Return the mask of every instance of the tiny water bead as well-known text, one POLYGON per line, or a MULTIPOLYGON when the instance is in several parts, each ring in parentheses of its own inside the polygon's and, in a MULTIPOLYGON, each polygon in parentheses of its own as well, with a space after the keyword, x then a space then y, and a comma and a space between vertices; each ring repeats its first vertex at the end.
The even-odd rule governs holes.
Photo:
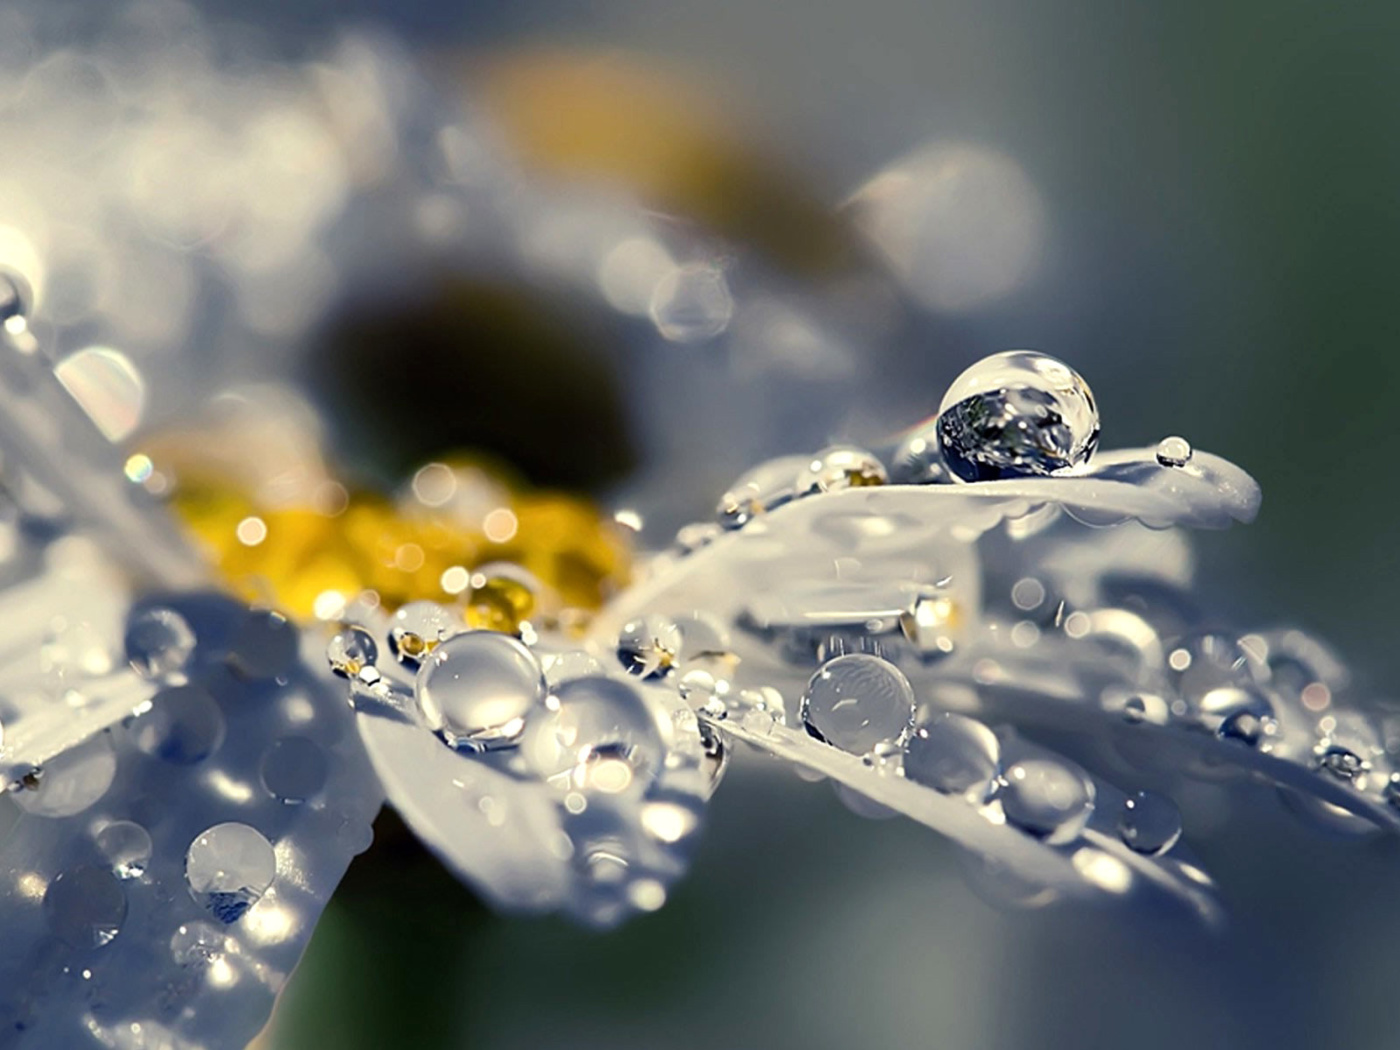
POLYGON ((1062 472, 1087 462, 1097 447, 1100 417, 1091 391, 1083 378, 1062 362, 1034 351, 1010 351, 986 357, 969 368, 953 382, 940 405, 937 427, 939 449, 948 470, 965 482, 1062 472))
POLYGON ((915 699, 912 687, 902 672, 887 660, 868 654, 854 653, 829 660, 812 676, 800 701, 799 715, 811 735, 843 750, 863 755, 883 741, 901 739, 911 728, 914 716, 915 699))
POLYGON ((327 657, 331 670, 341 678, 354 679, 367 667, 373 667, 378 658, 378 645, 370 632, 357 625, 346 625, 332 637, 328 644, 327 657))
POLYGON ((140 613, 128 623, 125 636, 125 650, 129 665, 145 678, 157 681, 165 680, 183 672, 196 646, 196 637, 187 620, 176 611, 166 608, 151 608, 140 613))
POLYGON ((151 710, 137 718, 131 726, 131 735, 138 748, 152 756, 177 765, 190 765, 203 761, 215 752, 223 741, 226 729, 224 715, 216 700, 201 686, 183 685, 164 688, 152 698, 151 710))
POLYGON ((408 603, 396 611, 391 619, 388 634, 391 652, 400 663, 411 669, 416 669, 424 658, 446 637, 459 629, 459 625, 447 608, 428 600, 408 603))
POLYGON ((907 778, 945 794, 961 794, 977 789, 980 795, 988 794, 1000 771, 1000 744, 995 734, 985 725, 973 719, 954 713, 946 713, 914 730, 905 747, 903 770, 907 778))
POLYGON ((1156 856, 1167 851, 1179 840, 1182 830, 1180 814, 1175 804, 1165 797, 1152 792, 1142 791, 1126 799, 1119 814, 1118 833, 1123 842, 1136 852, 1156 856))
POLYGON ((666 677, 676 666, 682 647, 682 635, 675 623, 659 615, 653 614, 625 624, 619 634, 616 654, 627 673, 646 679, 666 677))
POLYGON ((153 843, 146 829, 136 822, 121 820, 105 824, 94 837, 97 848, 119 879, 139 878, 144 873, 152 855, 153 843))
POLYGON ((275 741, 265 752, 261 762, 260 774, 263 785, 272 796, 289 805, 299 804, 315 797, 325 786, 329 770, 327 757, 321 746, 307 737, 291 736, 275 741))
POLYGON ((728 529, 740 528, 758 515, 771 511, 796 497, 798 477, 810 466, 811 458, 806 456, 783 456, 763 462, 742 475, 721 497, 716 508, 716 521, 722 527, 728 529))
POLYGON ((84 866, 60 872, 49 884, 43 898, 44 913, 49 927, 57 937, 76 948, 94 948, 109 944, 120 932, 127 915, 128 905, 125 890, 111 871, 96 866, 84 866))
POLYGON ((1192 447, 1186 439, 1176 436, 1172 436, 1163 439, 1158 443, 1155 454, 1158 463, 1165 467, 1183 467, 1190 462, 1193 452, 1192 447))
POLYGON ((998 794, 1008 822, 1035 836, 1056 844, 1072 840, 1086 824, 1092 812, 1095 795, 1093 783, 1080 769, 1061 759, 1036 757, 1022 759, 1009 766, 1002 778, 998 794))
POLYGON ((429 728, 438 733, 448 745, 463 751, 484 751, 513 746, 518 740, 532 711, 542 705, 547 689, 544 673, 537 658, 523 643, 508 635, 486 631, 474 631, 456 635, 439 644, 419 667, 415 688, 417 703, 429 728))
POLYGON ((854 446, 840 445, 826 448, 812 457, 796 480, 796 489, 799 496, 816 492, 831 492, 852 488, 884 485, 889 480, 884 465, 872 452, 854 446))
POLYGON ((196 901, 206 908, 222 923, 233 924, 266 893, 276 875, 276 857, 272 846, 262 834, 251 826, 236 822, 214 825, 196 837, 187 852, 185 869, 187 884, 196 901))

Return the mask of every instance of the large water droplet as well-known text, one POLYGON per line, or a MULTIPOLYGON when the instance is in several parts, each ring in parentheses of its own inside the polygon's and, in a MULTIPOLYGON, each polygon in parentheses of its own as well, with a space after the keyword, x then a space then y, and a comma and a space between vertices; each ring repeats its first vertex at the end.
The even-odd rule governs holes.
POLYGON ((1000 771, 1000 745, 996 736, 988 727, 973 719, 949 712, 916 729, 906 745, 903 767, 906 777, 946 794, 961 794, 975 790, 984 799, 1000 771))
POLYGON ((810 465, 810 456, 783 456, 762 463, 742 475, 721 497, 716 508, 716 520, 724 529, 740 528, 756 516, 773 510, 794 498, 797 492, 797 478, 810 465))
POLYGON ((316 796, 325 786, 328 773, 328 762, 325 753, 316 742, 301 736, 289 736, 274 742, 263 755, 260 772, 264 787, 274 797, 287 804, 300 804, 316 796))
POLYGON ((529 715, 543 702, 547 687, 541 665, 528 648, 513 637, 489 631, 476 631, 456 635, 439 644, 424 661, 417 674, 416 699, 427 724, 451 746, 463 751, 483 751, 512 746, 518 741, 529 715))
POLYGON ((1085 463, 1095 451, 1099 435, 1099 418, 1093 395, 1085 381, 1064 363, 1034 351, 1010 351, 986 357, 962 373, 950 387, 941 404, 937 424, 940 452, 949 470, 964 481, 981 481, 1009 477, 1052 474, 1085 463))
POLYGON ((627 673, 643 678, 658 678, 668 675, 675 667, 682 647, 682 636, 678 627, 666 618, 653 614, 625 624, 619 635, 617 651, 620 662, 627 673))
POLYGON ((165 608, 153 608, 142 611, 128 623, 125 636, 125 648, 129 664, 142 676, 152 680, 166 680, 183 671, 196 646, 195 634, 186 619, 176 611, 165 608))
POLYGON ((1095 793, 1093 784, 1081 770, 1064 760, 1046 757, 1022 759, 1009 767, 1003 777, 999 794, 1007 820, 1014 825, 1051 843, 1071 841, 1086 824, 1092 812, 1095 793))
POLYGON ((117 936, 127 915, 127 900, 125 891, 112 872, 98 867, 80 867, 62 872, 51 881, 44 895, 43 905, 48 925, 55 935, 76 948, 100 947, 109 943, 117 936))
POLYGON ((1180 814, 1175 804, 1163 796, 1144 790, 1126 799, 1119 814, 1118 831, 1123 842, 1136 852, 1151 855, 1163 853, 1170 849, 1179 839, 1182 829, 1180 814))
POLYGON ((900 739, 912 727, 915 700, 912 688, 902 672, 888 661, 872 655, 858 653, 838 657, 825 663, 809 681, 800 703, 799 714, 810 734, 848 752, 864 755, 882 741, 900 739))
POLYGON ((549 778, 576 771, 595 755, 624 758, 632 769, 633 780, 641 784, 659 771, 666 751, 650 709, 631 683, 608 677, 587 677, 566 682, 555 690, 556 711, 530 721, 522 744, 528 764, 542 777, 549 778))
POLYGON ((146 753, 175 764, 188 765, 202 761, 214 753, 223 741, 225 730, 225 720, 219 705, 206 690, 198 686, 187 685, 164 688, 153 697, 151 710, 135 720, 131 727, 131 736, 138 747, 146 753))
POLYGON ((186 878, 193 897, 225 925, 237 921, 270 887, 276 875, 276 858, 272 846, 261 833, 246 824, 230 822, 213 826, 195 838, 186 855, 186 878))
POLYGON ((105 824, 95 835, 95 844, 118 878, 125 879, 138 878, 143 875, 150 860, 153 847, 151 837, 145 828, 135 822, 120 820, 105 824))
POLYGON ((838 491, 849 488, 883 485, 888 481, 884 465, 872 452, 854 446, 840 445, 826 448, 813 456, 795 482, 798 495, 820 492, 838 491))

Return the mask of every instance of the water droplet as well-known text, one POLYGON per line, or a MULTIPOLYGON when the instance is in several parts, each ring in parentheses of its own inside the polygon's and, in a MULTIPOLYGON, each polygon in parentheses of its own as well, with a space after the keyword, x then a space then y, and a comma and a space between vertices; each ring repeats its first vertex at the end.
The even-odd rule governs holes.
POLYGON ((828 661, 810 679, 800 702, 799 714, 810 734, 834 746, 855 754, 865 754, 882 741, 901 738, 912 727, 915 700, 912 688, 902 672, 888 661, 866 654, 851 654, 828 661))
POLYGON ((370 632, 357 625, 346 625, 330 640, 327 650, 327 657, 331 670, 341 678, 356 679, 366 667, 373 667, 378 659, 378 646, 370 632))
POLYGON ((271 610, 250 610, 234 633, 230 646, 230 660, 233 667, 246 678, 257 680, 270 680, 290 673, 299 660, 299 637, 297 629, 285 616, 271 610))
POLYGON ((113 873, 103 868, 88 865, 61 872, 48 885, 43 901, 46 920, 55 935, 76 948, 100 947, 109 943, 118 935, 127 916, 127 898, 123 888, 113 873))
POLYGON ((429 727, 440 735, 448 745, 462 751, 483 751, 512 746, 518 741, 529 716, 543 701, 547 688, 541 664, 524 644, 508 635, 485 631, 458 634, 439 644, 418 670, 415 689, 418 704, 429 727))
POLYGON ((966 482, 1031 475, 1048 475, 1086 463, 1097 447, 1100 420, 1093 396, 1084 379, 1066 365, 1050 356, 1030 351, 1010 351, 986 357, 957 377, 941 403, 937 424, 940 452, 950 472, 966 482))
POLYGON ((734 302, 724 274, 718 266, 708 263, 697 263, 675 267, 656 283, 651 298, 649 313, 661 336, 668 341, 682 343, 697 343, 716 338, 728 328, 734 312, 734 302))
POLYGON ((114 654, 104 633, 88 622, 57 617, 48 626, 39 653, 40 668, 51 681, 57 691, 66 695, 70 702, 81 704, 85 698, 80 695, 84 680, 110 674, 115 665, 114 654))
POLYGON ((1168 664, 1176 692, 1191 707, 1198 710, 1205 695, 1220 686, 1247 685, 1260 680, 1264 672, 1263 664, 1249 653, 1233 635, 1215 631, 1204 631, 1181 638, 1168 651, 1168 664))
POLYGON ((1186 465, 1191 459, 1193 452, 1192 447, 1186 439, 1176 436, 1171 436, 1160 441, 1156 449, 1156 458, 1159 464, 1165 467, 1181 467, 1186 465))
POLYGON ((401 664, 412 669, 418 668, 423 659, 446 637, 458 629, 458 625, 450 611, 445 607, 433 602, 420 601, 407 604, 397 610, 391 619, 389 630, 389 640, 391 652, 401 664))
POLYGON ((1195 712, 1204 728, 1222 737, 1255 746, 1276 732, 1277 726, 1272 705, 1264 695, 1251 686, 1224 685, 1208 691, 1199 700, 1195 712))
POLYGON ((1009 823, 1053 844, 1074 840, 1092 813, 1095 793, 1093 784, 1081 770, 1064 760, 1046 757, 1022 759, 1010 766, 1003 776, 998 795, 1009 823))
POLYGON ((214 825, 194 839, 186 855, 186 880, 194 898, 221 922, 230 924, 238 920, 270 887, 276 875, 276 858, 272 846, 261 833, 246 824, 231 822, 214 825))
POLYGON ((32 308, 32 292, 27 282, 16 274, 0 270, 0 328, 12 334, 25 328, 32 308))
POLYGON ((996 736, 988 727, 973 719, 949 712, 918 728, 906 744, 903 768, 907 778, 946 794, 962 794, 977 788, 980 798, 985 798, 1000 770, 1000 745, 996 736))
POLYGON ((902 441, 893 456, 889 474, 891 483, 919 485, 949 483, 952 479, 938 448, 938 441, 935 421, 918 428, 902 441))
POLYGON ((103 826, 95 836, 96 846, 118 877, 123 880, 137 878, 143 875, 150 860, 153 848, 151 837, 144 827, 134 822, 122 820, 109 823, 103 826))
POLYGON ((520 635, 523 627, 535 613, 542 586, 534 576, 518 566, 501 564, 481 568, 472 574, 472 585, 467 597, 464 613, 468 626, 513 635, 520 635))
POLYGON ((710 790, 714 790, 722 778, 728 764, 728 754, 722 735, 710 724, 701 722, 698 727, 704 755, 704 766, 708 774, 710 790))
POLYGON ((623 668, 630 674, 645 678, 658 678, 666 676, 675 666, 681 650, 682 638, 679 628, 672 622, 658 615, 652 614, 626 624, 619 635, 617 653, 623 668))
POLYGON ((567 682, 555 690, 557 710, 529 721, 522 745, 527 762, 538 775, 547 779, 576 770, 593 752, 626 758, 637 781, 644 781, 659 771, 666 751, 651 711, 632 683, 609 677, 586 677, 567 682))
POLYGON ((131 435, 140 423, 145 401, 145 383, 139 371, 123 353, 112 348, 96 346, 80 350, 61 361, 53 370, 55 376, 109 442, 121 442, 131 435))
POLYGON ((1370 764, 1357 753, 1345 747, 1333 744, 1320 747, 1315 757, 1317 768, 1346 783, 1353 783, 1370 769, 1370 764))
POLYGON ((796 489, 799 495, 820 492, 838 491, 854 487, 882 486, 888 479, 883 463, 871 452, 854 446, 830 446, 813 456, 796 480, 796 489))
POLYGON ((41 772, 37 771, 22 781, 26 789, 10 796, 18 806, 32 815, 52 818, 72 816, 88 809, 103 797, 111 786, 116 774, 117 758, 107 734, 103 733, 48 761, 41 772))
POLYGON ((721 497, 716 508, 716 519, 719 525, 727 529, 740 528, 757 515, 771 511, 796 497, 798 476, 810 465, 810 456, 783 456, 762 463, 742 475, 721 497))
POLYGON ((187 765, 198 763, 213 754, 222 743, 225 732, 225 720, 219 705, 203 687, 187 685, 164 688, 152 698, 151 710, 135 719, 130 729, 132 739, 143 752, 174 764, 187 765))
POLYGON ((170 951, 173 959, 179 966, 202 966, 222 956, 227 950, 228 936, 221 928, 207 922, 197 920, 181 924, 171 936, 170 951))
POLYGON ((196 646, 196 637, 187 620, 176 611, 166 608, 153 608, 142 611, 128 623, 125 638, 125 650, 130 665, 145 678, 153 680, 165 680, 183 672, 196 646))
POLYGON ((1182 827, 1179 811, 1172 801, 1155 793, 1143 791, 1126 799, 1119 816, 1118 831, 1123 842, 1136 852, 1151 855, 1163 854, 1174 845, 1181 835, 1182 827))
POLYGON ((328 763, 325 753, 316 742, 301 736, 290 736, 276 741, 264 753, 261 764, 261 779, 266 790, 274 797, 287 804, 298 804, 313 798, 324 788, 328 773, 328 763))
POLYGON ((911 608, 900 616, 900 627, 904 636, 916 649, 921 659, 928 662, 940 659, 952 653, 956 647, 955 635, 959 625, 960 618, 957 604, 951 595, 939 589, 931 589, 917 595, 911 608))

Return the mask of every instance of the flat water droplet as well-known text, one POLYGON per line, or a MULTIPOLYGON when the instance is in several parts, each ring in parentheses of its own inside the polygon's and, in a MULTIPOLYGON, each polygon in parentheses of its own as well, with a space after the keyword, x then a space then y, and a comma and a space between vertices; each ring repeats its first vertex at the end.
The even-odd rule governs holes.
POLYGON ((903 768, 907 778, 946 794, 962 794, 976 789, 979 796, 985 798, 1000 772, 1000 745, 995 734, 981 722, 949 712, 915 730, 906 745, 903 768))
POLYGON ((912 688, 902 672, 892 664, 876 656, 859 653, 838 657, 825 663, 809 681, 800 703, 800 716, 810 734, 848 752, 864 755, 881 742, 901 738, 912 727, 915 700, 912 688))
POLYGON ((226 729, 225 719, 219 705, 205 689, 198 686, 186 685, 169 687, 160 691, 152 698, 151 709, 133 722, 130 729, 131 736, 137 747, 147 754, 178 765, 190 765, 203 761, 214 753, 222 743, 226 729))
POLYGON ((1100 421, 1093 395, 1083 378, 1059 360, 1033 351, 1011 351, 990 356, 973 365, 956 379, 941 402, 937 424, 939 450, 948 469, 964 482, 1032 475, 1048 475, 1086 463, 1097 447, 1100 421))
POLYGON ((829 447, 816 454, 796 480, 796 488, 799 495, 820 492, 838 491, 854 487, 866 487, 886 484, 888 479, 884 464, 872 453, 859 447, 842 445, 829 447))
POLYGON ((762 463, 742 475, 721 497, 716 508, 716 522, 726 529, 740 528, 759 514, 770 512, 796 497, 798 477, 810 466, 810 456, 783 456, 762 463))
POLYGON ((125 890, 112 872, 98 867, 79 867, 59 873, 50 883, 44 895, 43 906, 48 925, 56 936, 76 948, 100 947, 109 943, 118 935, 127 916, 127 900, 125 890))
POLYGON ((1126 799, 1119 816, 1118 831, 1123 842, 1136 852, 1151 855, 1163 854, 1176 843, 1182 832, 1180 815, 1175 804, 1163 796, 1150 792, 1143 791, 1126 799))
POLYGON ((415 687, 417 702, 427 724, 451 746, 464 751, 482 751, 512 746, 517 742, 531 713, 542 705, 547 688, 541 664, 523 643, 507 635, 484 630, 455 635, 439 644, 420 666, 415 687))
POLYGON ((1159 464, 1165 467, 1184 467, 1190 460, 1193 453, 1192 447, 1186 439, 1174 436, 1162 439, 1156 447, 1156 458, 1159 464))
POLYGON ((285 616, 271 610, 250 610, 235 631, 230 646, 230 660, 233 667, 244 677, 255 680, 270 680, 290 673, 299 661, 299 637, 297 629, 285 616))
POLYGON ((299 804, 315 797, 324 788, 328 773, 328 760, 320 745, 306 737, 290 736, 274 742, 263 755, 260 771, 263 784, 269 794, 287 804, 299 804))
POLYGON ((1095 794, 1093 784, 1081 770, 1064 760, 1046 757, 1022 759, 1009 767, 1004 774, 998 795, 1009 822, 1037 837, 1052 843, 1071 841, 1086 824, 1092 811, 1095 794))
POLYGON ((10 796, 19 807, 32 815, 52 818, 72 816, 88 809, 103 797, 111 786, 116 775, 117 758, 107 734, 103 733, 50 760, 41 771, 25 782, 34 784, 32 788, 16 792, 10 796))
POLYGON ((230 822, 213 826, 198 836, 191 845, 186 855, 186 879, 193 897, 222 923, 230 924, 238 920, 270 887, 276 875, 276 858, 272 846, 261 833, 246 824, 230 822))
POLYGON ((165 608, 153 608, 142 611, 127 624, 125 646, 128 662, 143 677, 153 680, 165 680, 183 672, 196 646, 196 637, 187 620, 176 611, 165 608))
POLYGON ((720 267, 707 263, 698 263, 674 268, 656 283, 648 311, 661 336, 668 341, 680 343, 697 343, 716 338, 728 328, 734 314, 734 302, 724 275, 720 267))
POLYGON ((95 844, 117 877, 124 880, 138 878, 144 874, 151 857, 153 847, 151 837, 144 827, 132 821, 114 821, 103 826, 95 836, 95 844))
POLYGON ((89 347, 67 357, 54 368, 54 375, 89 417, 106 439, 114 443, 122 441, 131 435, 140 424, 145 402, 145 383, 139 371, 122 352, 107 347, 89 347))
POLYGON ((171 955, 176 964, 185 967, 200 967, 224 955, 228 945, 228 936, 222 928, 207 922, 197 920, 181 924, 171 936, 170 945, 171 955))
POLYGON ((357 625, 346 625, 328 642, 327 659, 331 670, 341 678, 356 679, 366 667, 373 667, 378 659, 378 646, 370 632, 357 625))
POLYGON ((678 626, 663 617, 652 614, 626 624, 619 634, 617 653, 622 666, 627 673, 643 678, 660 678, 670 673, 676 665, 682 646, 682 636, 678 626))

